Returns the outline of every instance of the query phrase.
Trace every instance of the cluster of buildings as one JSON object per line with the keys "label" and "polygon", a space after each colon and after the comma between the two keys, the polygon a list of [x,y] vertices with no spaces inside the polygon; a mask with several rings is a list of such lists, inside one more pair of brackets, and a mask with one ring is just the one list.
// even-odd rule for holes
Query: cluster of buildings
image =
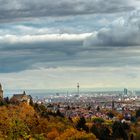
{"label": "cluster of buildings", "polygon": [[[44,104],[47,108],[49,110],[53,112],[57,112],[58,110],[65,116],[69,118],[78,117],[84,116],[83,117],[91,119],[93,117],[101,117],[107,120],[108,116],[105,111],[110,110],[114,110],[120,112],[126,112],[128,113],[137,109],[140,107],[140,96],[128,96],[128,90],[126,89],[124,89],[124,95],[122,96],[115,94],[117,95],[110,95],[112,94],[107,95],[91,96],[86,95],[84,96],[79,94],[79,84],[77,84],[77,90],[78,94],[74,95],[61,96],[58,94],[55,96],[45,97],[47,98],[34,100],[31,96],[26,94],[24,90],[23,93],[19,94],[15,94],[10,98],[10,102],[14,103],[25,102],[28,104],[29,104],[31,100],[39,104]],[[3,99],[3,91],[1,83],[0,86],[0,98]],[[101,110],[106,110],[104,111],[99,111]]]}
{"label": "cluster of buildings", "polygon": [[48,97],[43,100],[38,100],[38,103],[42,103],[45,104],[48,110],[55,112],[58,110],[65,116],[69,118],[80,117],[82,117],[81,116],[85,118],[90,119],[94,117],[100,117],[104,119],[109,119],[108,114],[107,116],[107,111],[115,111],[126,116],[129,116],[130,119],[131,115],[131,112],[133,112],[138,109],[139,109],[140,105],[140,96],[133,95],[129,95],[127,89],[124,89],[124,94],[122,95],[115,94],[113,95],[108,95],[90,96],[83,96],[79,94],[79,90],[77,95],[65,96],[60,96]]}
{"label": "cluster of buildings", "polygon": [[139,108],[140,106],[140,97],[136,102],[134,101],[119,101],[118,98],[120,97],[114,97],[112,100],[112,97],[108,96],[104,96],[106,97],[73,97],[65,99],[63,99],[63,102],[46,102],[42,103],[45,104],[48,110],[55,112],[58,110],[65,116],[69,118],[77,117],[81,117],[82,116],[90,119],[94,117],[100,117],[106,119],[108,118],[108,115],[106,113],[106,111],[110,111],[113,110],[117,111],[121,113],[130,113],[130,112],[135,110]]}

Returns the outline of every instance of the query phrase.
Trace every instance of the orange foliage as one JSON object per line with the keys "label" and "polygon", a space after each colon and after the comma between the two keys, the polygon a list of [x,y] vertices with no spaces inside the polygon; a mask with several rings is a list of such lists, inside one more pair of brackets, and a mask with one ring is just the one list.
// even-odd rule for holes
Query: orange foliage
{"label": "orange foliage", "polygon": [[59,136],[59,131],[58,133],[57,129],[52,129],[52,131],[51,131],[47,134],[47,138],[50,140],[54,140],[55,138]]}

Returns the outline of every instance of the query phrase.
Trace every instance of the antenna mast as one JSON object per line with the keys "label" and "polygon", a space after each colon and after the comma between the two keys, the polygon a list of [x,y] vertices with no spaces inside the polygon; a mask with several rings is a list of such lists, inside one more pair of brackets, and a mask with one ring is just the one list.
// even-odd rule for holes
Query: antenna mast
{"label": "antenna mast", "polygon": [[80,87],[78,82],[77,85],[77,93],[79,97],[79,89]]}

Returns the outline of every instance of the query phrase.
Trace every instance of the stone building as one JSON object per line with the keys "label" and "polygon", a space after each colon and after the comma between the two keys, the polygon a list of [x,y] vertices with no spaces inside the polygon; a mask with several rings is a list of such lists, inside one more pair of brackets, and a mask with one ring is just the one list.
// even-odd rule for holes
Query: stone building
{"label": "stone building", "polygon": [[26,102],[28,105],[32,99],[33,98],[29,95],[26,95],[25,91],[21,94],[15,94],[11,97],[10,101],[13,103],[15,103]]}

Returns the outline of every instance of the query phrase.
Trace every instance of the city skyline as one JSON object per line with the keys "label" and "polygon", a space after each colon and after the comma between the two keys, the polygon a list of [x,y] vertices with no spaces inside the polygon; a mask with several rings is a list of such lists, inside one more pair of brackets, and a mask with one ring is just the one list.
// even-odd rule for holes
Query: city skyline
{"label": "city skyline", "polygon": [[72,1],[62,0],[58,1],[44,0],[39,1],[35,0],[31,2],[27,0],[11,0],[0,0],[0,77],[0,81],[5,89],[41,89],[74,88],[76,87],[76,83],[80,83],[81,88],[139,88],[140,76],[140,0],[105,0],[107,1],[100,0],[78,0]]}

